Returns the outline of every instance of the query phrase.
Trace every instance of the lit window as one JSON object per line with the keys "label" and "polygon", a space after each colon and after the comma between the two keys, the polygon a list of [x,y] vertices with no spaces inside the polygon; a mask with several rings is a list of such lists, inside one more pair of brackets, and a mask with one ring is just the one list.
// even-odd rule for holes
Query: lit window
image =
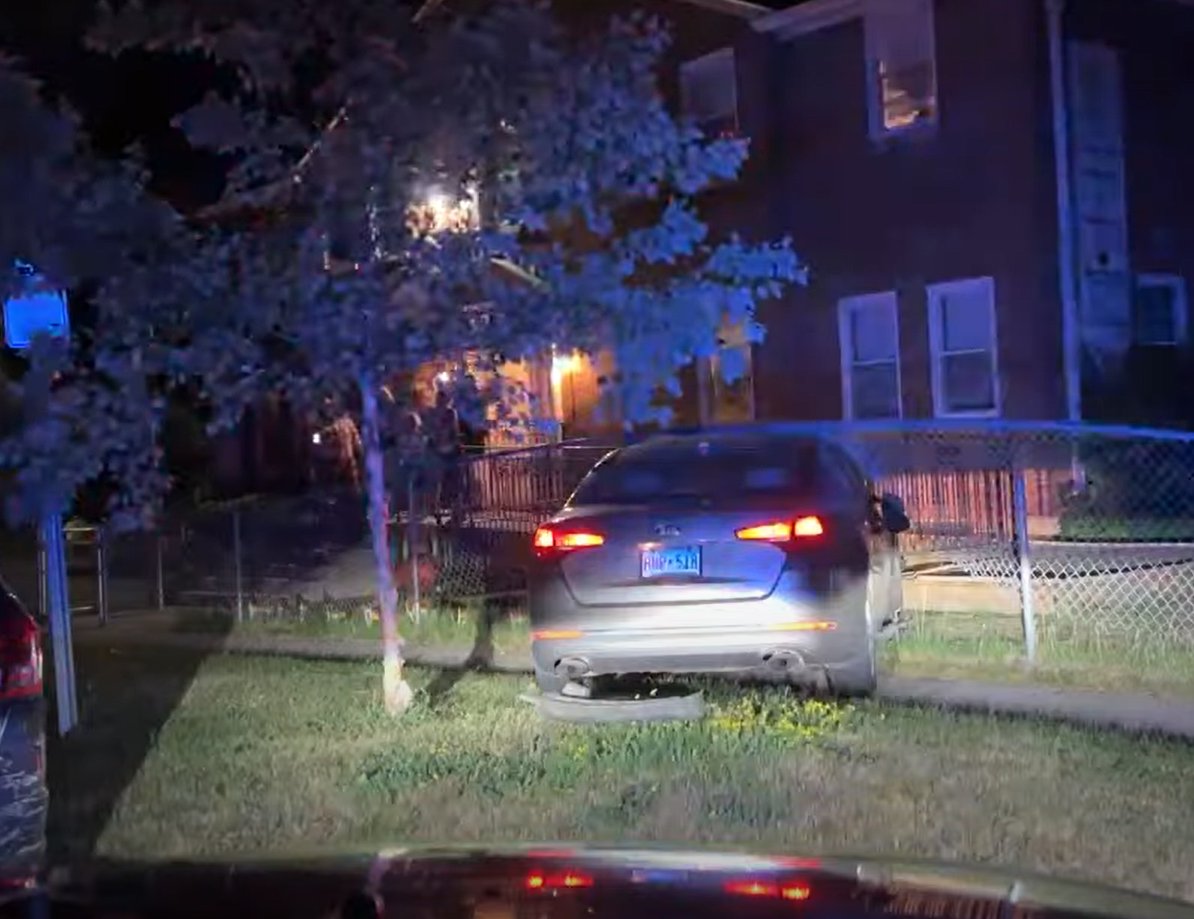
{"label": "lit window", "polygon": [[839,302],[839,338],[841,350],[844,418],[854,420],[898,419],[902,415],[899,351],[898,300],[894,291],[875,294],[845,298]]}
{"label": "lit window", "polygon": [[1135,345],[1152,346],[1173,346],[1183,343],[1186,337],[1187,305],[1184,279],[1179,275],[1138,275],[1133,306],[1133,336]]}
{"label": "lit window", "polygon": [[988,277],[936,284],[928,287],[928,298],[934,405],[936,416],[997,416],[1000,411],[1000,388],[997,357],[994,280]]}
{"label": "lit window", "polygon": [[937,96],[933,12],[933,0],[867,0],[865,26],[868,72],[868,103],[872,136],[879,137],[918,125],[935,122],[937,114]]}
{"label": "lit window", "polygon": [[685,63],[680,68],[681,103],[683,114],[693,120],[708,135],[714,137],[736,136],[738,130],[735,58],[732,47],[723,49]]}

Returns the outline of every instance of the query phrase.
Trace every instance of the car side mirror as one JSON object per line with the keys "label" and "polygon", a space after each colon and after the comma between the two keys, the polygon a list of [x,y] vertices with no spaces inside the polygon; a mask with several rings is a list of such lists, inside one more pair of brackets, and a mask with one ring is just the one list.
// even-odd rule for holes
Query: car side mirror
{"label": "car side mirror", "polygon": [[911,524],[904,505],[900,498],[892,494],[884,494],[878,501],[883,528],[893,534],[900,534],[910,529]]}

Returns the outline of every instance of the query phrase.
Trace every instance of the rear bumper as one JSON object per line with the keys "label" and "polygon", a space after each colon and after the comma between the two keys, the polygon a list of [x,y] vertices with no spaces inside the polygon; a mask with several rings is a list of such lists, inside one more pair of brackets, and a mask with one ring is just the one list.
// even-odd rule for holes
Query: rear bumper
{"label": "rear bumper", "polygon": [[635,673],[698,674],[770,672],[792,678],[805,674],[810,676],[856,666],[868,657],[866,630],[801,631],[772,628],[737,628],[733,629],[683,630],[674,629],[595,631],[572,637],[536,638],[531,645],[536,669],[574,679],[595,676]]}
{"label": "rear bumper", "polygon": [[[857,578],[835,592],[816,594],[803,587],[798,577],[783,576],[772,595],[756,600],[704,603],[663,603],[646,606],[580,606],[558,577],[531,582],[530,615],[533,633],[532,654],[537,671],[574,678],[633,673],[741,673],[781,669],[789,679],[799,670],[824,673],[857,665],[868,658],[870,636],[866,616],[867,579]],[[775,666],[778,661],[796,666]]]}

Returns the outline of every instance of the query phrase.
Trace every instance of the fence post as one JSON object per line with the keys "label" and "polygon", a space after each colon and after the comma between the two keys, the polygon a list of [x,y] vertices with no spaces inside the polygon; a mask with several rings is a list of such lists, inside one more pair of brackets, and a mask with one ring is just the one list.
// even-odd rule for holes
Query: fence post
{"label": "fence post", "polygon": [[96,529],[97,592],[97,612],[100,626],[107,625],[109,615],[108,570],[108,547],[105,527],[101,525]]}
{"label": "fence post", "polygon": [[1032,588],[1032,567],[1029,542],[1026,475],[1020,463],[1016,461],[1013,465],[1013,510],[1016,552],[1018,564],[1018,581],[1025,654],[1029,664],[1035,664],[1037,652],[1037,637]]}
{"label": "fence post", "polygon": [[244,613],[242,577],[242,556],[240,511],[238,506],[233,508],[233,533],[234,567],[236,605],[236,616],[238,623],[243,621]]}
{"label": "fence post", "polygon": [[155,547],[156,555],[156,591],[157,607],[158,611],[164,611],[165,604],[164,585],[164,559],[163,536],[159,527],[156,533]]}

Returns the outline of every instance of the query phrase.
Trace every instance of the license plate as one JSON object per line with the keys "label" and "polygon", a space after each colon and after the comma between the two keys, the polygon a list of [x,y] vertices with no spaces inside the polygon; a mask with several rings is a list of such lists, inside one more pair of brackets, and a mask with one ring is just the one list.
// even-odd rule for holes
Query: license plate
{"label": "license plate", "polygon": [[701,553],[699,547],[676,547],[678,548],[652,549],[643,551],[641,561],[641,574],[643,578],[652,578],[677,575],[684,576],[699,576],[701,572]]}

